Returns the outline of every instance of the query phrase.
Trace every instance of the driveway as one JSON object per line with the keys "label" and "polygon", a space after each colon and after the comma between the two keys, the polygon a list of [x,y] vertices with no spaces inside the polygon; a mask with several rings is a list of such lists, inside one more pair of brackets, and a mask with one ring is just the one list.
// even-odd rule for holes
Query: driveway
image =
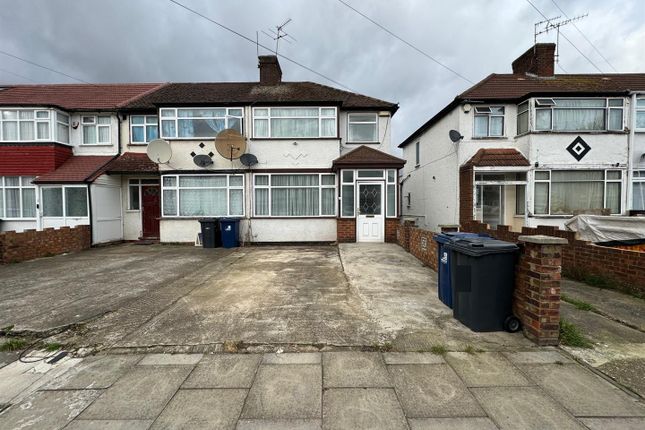
{"label": "driveway", "polygon": [[126,245],[103,248],[66,256],[49,258],[0,268],[1,327],[15,325],[14,330],[48,331],[56,327],[76,325],[56,336],[55,340],[69,345],[127,351],[216,351],[244,348],[250,350],[300,350],[344,348],[381,348],[412,351],[430,350],[437,345],[457,350],[469,346],[486,350],[502,350],[531,345],[519,334],[497,333],[475,334],[453,319],[450,312],[437,298],[435,273],[398,246],[391,244],[346,244],[339,246],[248,247],[231,250],[205,250],[191,247],[156,245],[148,246]]}

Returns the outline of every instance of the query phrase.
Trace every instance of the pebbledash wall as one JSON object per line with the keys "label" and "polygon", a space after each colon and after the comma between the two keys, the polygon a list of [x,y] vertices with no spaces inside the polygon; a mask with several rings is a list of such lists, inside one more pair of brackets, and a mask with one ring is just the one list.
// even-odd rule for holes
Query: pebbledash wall
{"label": "pebbledash wall", "polygon": [[22,232],[9,231],[7,232],[0,232],[0,264],[12,263],[56,255],[88,249],[91,247],[91,233],[89,225],[81,225],[76,227],[46,228],[40,231],[32,230],[26,230]]}

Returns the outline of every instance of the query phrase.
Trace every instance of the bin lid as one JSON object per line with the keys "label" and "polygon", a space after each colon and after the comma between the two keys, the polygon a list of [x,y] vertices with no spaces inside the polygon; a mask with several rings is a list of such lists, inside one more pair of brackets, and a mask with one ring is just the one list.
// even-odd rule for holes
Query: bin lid
{"label": "bin lid", "polygon": [[217,218],[200,218],[199,221],[201,223],[216,223],[220,220]]}
{"label": "bin lid", "polygon": [[444,244],[458,240],[466,238],[472,238],[491,239],[489,235],[482,233],[460,232],[444,232],[435,235],[434,240],[439,243]]}
{"label": "bin lid", "polygon": [[469,237],[452,241],[446,244],[446,248],[456,251],[460,253],[476,257],[493,254],[512,253],[516,252],[520,249],[516,244],[490,238],[474,237]]}
{"label": "bin lid", "polygon": [[221,218],[218,220],[222,223],[232,223],[239,222],[240,220],[240,218]]}

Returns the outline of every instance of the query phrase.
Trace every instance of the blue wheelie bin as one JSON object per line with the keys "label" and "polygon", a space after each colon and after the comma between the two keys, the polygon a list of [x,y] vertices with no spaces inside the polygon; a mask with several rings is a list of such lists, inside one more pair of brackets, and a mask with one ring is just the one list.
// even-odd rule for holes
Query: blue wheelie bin
{"label": "blue wheelie bin", "polygon": [[453,296],[451,280],[451,252],[446,249],[444,245],[461,239],[470,238],[490,238],[487,234],[482,234],[463,232],[444,232],[434,236],[434,239],[437,243],[437,250],[438,262],[437,266],[438,282],[438,297],[448,308],[453,308]]}
{"label": "blue wheelie bin", "polygon": [[222,241],[222,246],[225,248],[233,248],[239,246],[239,219],[229,218],[220,219],[220,225]]}

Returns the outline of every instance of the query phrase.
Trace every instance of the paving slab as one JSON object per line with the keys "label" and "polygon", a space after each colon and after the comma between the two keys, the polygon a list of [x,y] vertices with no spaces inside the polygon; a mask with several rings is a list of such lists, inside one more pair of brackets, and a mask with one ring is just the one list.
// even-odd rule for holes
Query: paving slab
{"label": "paving slab", "polygon": [[583,430],[584,426],[580,423],[563,408],[537,387],[480,387],[471,389],[474,395],[493,421],[498,425],[501,430]]}
{"label": "paving slab", "polygon": [[157,366],[170,365],[196,365],[202,358],[203,354],[147,354],[137,365],[153,365]]}
{"label": "paving slab", "polygon": [[641,430],[645,428],[645,418],[581,418],[580,420],[591,430]]}
{"label": "paving slab", "polygon": [[268,354],[264,354],[262,362],[264,364],[321,364],[321,353],[272,353]]}
{"label": "paving slab", "polygon": [[380,354],[375,352],[359,352],[349,351],[347,352],[327,352],[323,353],[323,381],[325,387],[391,387],[392,384],[382,358]]}
{"label": "paving slab", "polygon": [[318,420],[239,420],[237,425],[236,430],[322,430],[322,422],[319,418]]}
{"label": "paving slab", "polygon": [[[583,333],[594,341],[613,344],[634,343],[645,343],[645,333],[631,328],[616,322],[601,315],[589,311],[579,310],[569,303],[561,302],[561,314],[562,318],[577,325]],[[644,307],[640,305],[641,312]]]}
{"label": "paving slab", "polygon": [[578,364],[562,365],[545,364],[547,365],[524,365],[522,368],[527,375],[574,415],[579,416],[645,416],[645,406],[611,384]]}
{"label": "paving slab", "polygon": [[464,352],[449,352],[446,356],[446,360],[455,371],[469,387],[489,386],[518,386],[529,385],[530,383],[513,364],[508,361],[501,353],[489,352],[471,354]]}
{"label": "paving slab", "polygon": [[319,418],[321,413],[321,398],[322,384],[321,365],[278,365],[260,365],[255,380],[248,395],[241,418],[250,419],[296,419]]}
{"label": "paving slab", "polygon": [[538,351],[525,351],[507,352],[503,353],[506,358],[513,363],[518,364],[546,364],[567,363],[565,364],[573,363],[573,361],[559,352],[554,350],[542,350]]}
{"label": "paving slab", "polygon": [[185,366],[136,366],[122,377],[87,409],[81,415],[81,419],[112,419],[116,417],[123,419],[154,419],[161,412],[191,371],[193,367]]}
{"label": "paving slab", "polygon": [[438,364],[424,365],[392,365],[388,366],[395,388],[407,417],[411,418],[424,417],[452,417],[485,416],[484,412],[470,393],[467,388],[454,371],[447,364]]}
{"label": "paving slab", "polygon": [[628,387],[645,399],[645,358],[630,358],[628,359],[616,359],[608,362],[597,367],[597,369],[623,385]]}
{"label": "paving slab", "polygon": [[440,355],[431,353],[411,352],[392,352],[388,353],[383,353],[383,358],[386,364],[390,365],[399,364],[445,364],[446,362],[444,358]]}
{"label": "paving slab", "polygon": [[134,355],[112,355],[110,356],[96,356],[84,358],[82,362],[71,368],[45,386],[44,389],[101,389],[108,388],[114,383],[138,362],[142,356]]}
{"label": "paving slab", "polygon": [[234,429],[236,423],[243,406],[247,391],[243,389],[230,389],[220,390],[201,389],[197,390],[179,390],[154,423],[151,429],[212,429],[223,430]]}
{"label": "paving slab", "polygon": [[488,418],[473,417],[471,418],[438,418],[410,419],[408,420],[411,430],[498,430],[498,427]]}
{"label": "paving slab", "polygon": [[145,430],[149,429],[153,422],[152,420],[82,420],[76,419],[67,426],[66,425],[65,430],[137,430]]}
{"label": "paving slab", "polygon": [[67,391],[45,391],[37,392],[23,400],[20,404],[14,405],[0,415],[0,426],[3,430],[24,429],[60,429],[64,427],[77,416],[94,400],[102,393],[98,390],[71,390]]}
{"label": "paving slab", "polygon": [[206,355],[198,364],[182,386],[182,388],[250,388],[258,366],[261,360],[261,355],[231,354]]}
{"label": "paving slab", "polygon": [[405,417],[393,389],[375,388],[334,388],[325,390],[324,397],[323,423],[326,430],[343,430],[347,429],[360,430],[407,430],[408,428]]}

